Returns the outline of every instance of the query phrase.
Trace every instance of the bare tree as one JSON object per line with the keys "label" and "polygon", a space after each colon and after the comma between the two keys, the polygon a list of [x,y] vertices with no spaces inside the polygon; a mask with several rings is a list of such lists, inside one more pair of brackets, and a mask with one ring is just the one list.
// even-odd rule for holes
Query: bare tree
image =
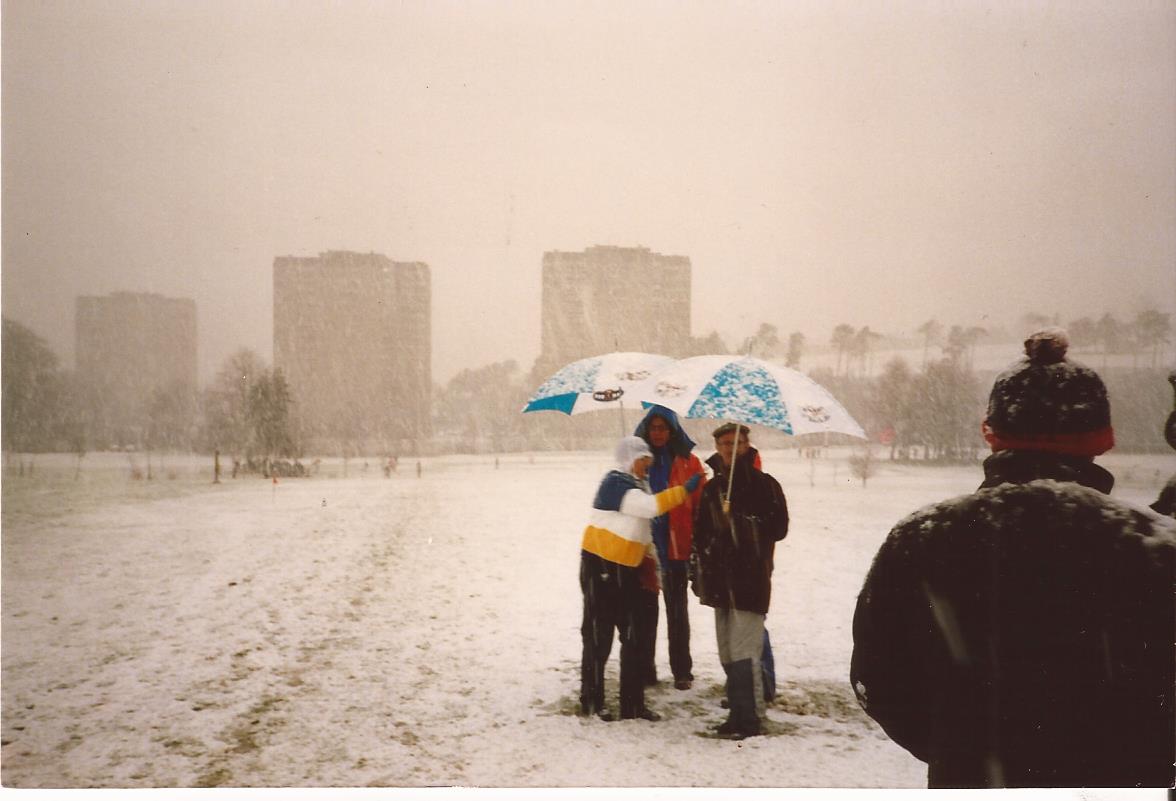
{"label": "bare tree", "polygon": [[496,452],[509,449],[523,439],[523,420],[518,411],[526,400],[526,389],[521,372],[515,360],[507,360],[479,368],[462,370],[437,394],[436,411],[438,418],[438,428],[448,427],[459,439],[460,447],[471,452],[480,452],[488,446]]}
{"label": "bare tree", "polygon": [[1103,367],[1107,367],[1107,356],[1112,353],[1120,353],[1124,350],[1128,333],[1126,329],[1113,315],[1107,312],[1097,322],[1098,337],[1103,349]]}
{"label": "bare tree", "polygon": [[887,362],[877,383],[876,389],[872,396],[871,416],[877,431],[890,431],[890,459],[894,460],[899,449],[905,449],[909,443],[912,420],[913,393],[915,377],[904,360],[896,357]]}
{"label": "bare tree", "polygon": [[918,327],[917,332],[923,336],[923,357],[922,364],[925,369],[928,359],[928,351],[931,344],[937,343],[942,332],[943,326],[935,318],[928,320]]}
{"label": "bare tree", "polygon": [[943,352],[945,357],[954,364],[961,364],[968,347],[966,336],[963,328],[958,325],[953,325],[948,333],[946,342],[942,347]]}
{"label": "bare tree", "polygon": [[[2,323],[2,413],[2,433],[5,453],[24,453],[44,450],[50,447],[59,410],[62,378],[58,368],[58,358],[43,339],[27,327],[5,318]],[[21,472],[25,468],[21,460]]]}
{"label": "bare tree", "polygon": [[987,336],[988,332],[985,328],[978,326],[971,326],[963,330],[962,335],[962,340],[966,348],[967,356],[967,365],[969,370],[973,369],[977,344]]}
{"label": "bare tree", "polygon": [[[837,354],[837,359],[835,373],[839,375],[841,371],[842,360],[847,354],[852,346],[855,330],[852,326],[843,323],[836,326],[833,331],[831,338],[831,343],[835,349]],[[848,359],[846,359],[847,363],[846,370],[846,374],[848,374]]]}
{"label": "bare tree", "polygon": [[1021,319],[1021,323],[1026,332],[1032,332],[1040,329],[1046,326],[1057,324],[1057,316],[1051,316],[1038,312],[1029,312],[1022,315]]}
{"label": "bare tree", "polygon": [[1074,347],[1089,347],[1097,345],[1099,341],[1099,331],[1098,324],[1089,317],[1084,316],[1068,323],[1066,329],[1071,342]]}
{"label": "bare tree", "polygon": [[1136,316],[1133,327],[1139,346],[1146,350],[1150,350],[1150,365],[1154,367],[1158,366],[1163,348],[1170,340],[1171,326],[1170,315],[1156,310],[1146,310],[1141,312]]}
{"label": "bare tree", "polygon": [[294,456],[295,446],[290,428],[289,411],[291,399],[288,385],[281,369],[264,370],[256,379],[250,388],[248,414],[255,446],[264,458],[267,466],[274,456]]}
{"label": "bare tree", "polygon": [[205,446],[209,448],[220,448],[232,454],[234,458],[241,456],[249,446],[252,434],[249,416],[249,401],[251,388],[257,379],[265,373],[266,365],[256,353],[249,349],[240,349],[231,355],[218,372],[211,385],[204,393]]}
{"label": "bare tree", "polygon": [[849,465],[852,475],[861,480],[863,489],[867,487],[868,479],[876,474],[877,470],[871,444],[867,442],[863,449],[853,455],[849,459]]}
{"label": "bare tree", "polygon": [[850,352],[858,358],[860,374],[865,376],[869,371],[869,359],[874,343],[882,339],[881,335],[872,331],[868,326],[864,326],[854,334],[849,346]]}
{"label": "bare tree", "polygon": [[743,353],[755,355],[767,359],[775,355],[779,347],[780,341],[777,327],[767,323],[761,323],[755,334],[744,341],[742,349]]}
{"label": "bare tree", "polygon": [[805,338],[803,333],[799,332],[794,332],[789,335],[786,358],[786,366],[795,369],[799,369],[805,343]]}
{"label": "bare tree", "polygon": [[690,347],[690,355],[724,354],[729,352],[727,346],[717,331],[711,331],[707,336],[692,339]]}
{"label": "bare tree", "polygon": [[915,438],[924,444],[928,457],[958,459],[973,456],[978,445],[978,427],[975,422],[981,418],[983,404],[977,380],[973,374],[962,365],[959,359],[949,357],[930,364],[914,383],[913,392],[918,404],[918,413],[912,416]]}

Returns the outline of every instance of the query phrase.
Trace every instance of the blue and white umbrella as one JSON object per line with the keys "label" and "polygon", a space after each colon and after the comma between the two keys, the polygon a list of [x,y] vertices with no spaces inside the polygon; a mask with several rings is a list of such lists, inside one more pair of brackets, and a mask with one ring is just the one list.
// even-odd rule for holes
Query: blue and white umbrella
{"label": "blue and white umbrella", "polygon": [[749,356],[723,355],[704,355],[679,360],[665,366],[643,383],[630,389],[630,395],[636,395],[644,402],[668,407],[682,417],[722,420],[765,426],[795,435],[834,432],[867,439],[861,427],[826,389],[798,371]]}
{"label": "blue and white umbrella", "polygon": [[522,412],[555,411],[570,415],[609,409],[640,408],[640,400],[629,395],[632,387],[647,380],[659,369],[674,361],[670,357],[642,352],[614,352],[582,359],[565,366],[545,381],[534,393],[523,408]]}

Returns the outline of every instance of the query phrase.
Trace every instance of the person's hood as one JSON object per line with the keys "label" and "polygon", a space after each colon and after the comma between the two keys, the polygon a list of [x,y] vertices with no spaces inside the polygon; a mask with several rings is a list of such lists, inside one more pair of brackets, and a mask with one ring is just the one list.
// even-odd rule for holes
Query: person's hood
{"label": "person's hood", "polygon": [[638,424],[634,431],[634,435],[648,442],[647,427],[650,420],[654,416],[663,418],[667,423],[670,429],[670,437],[667,444],[672,454],[676,457],[688,457],[696,444],[688,435],[682,427],[676,413],[671,409],[658,405],[649,407],[645,416]]}
{"label": "person's hood", "polygon": [[619,441],[615,450],[615,458],[618,470],[631,475],[631,468],[634,461],[642,456],[653,456],[650,447],[643,439],[637,436],[626,436]]}

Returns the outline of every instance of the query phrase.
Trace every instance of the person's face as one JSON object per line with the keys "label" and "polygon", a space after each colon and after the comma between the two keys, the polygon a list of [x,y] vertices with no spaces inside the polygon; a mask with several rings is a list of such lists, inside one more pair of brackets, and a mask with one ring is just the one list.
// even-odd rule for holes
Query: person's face
{"label": "person's face", "polygon": [[725,466],[730,466],[732,462],[732,454],[737,452],[740,459],[746,455],[750,447],[749,439],[747,434],[741,434],[736,430],[724,434],[715,440],[716,449]]}
{"label": "person's face", "polygon": [[667,422],[661,417],[654,416],[649,419],[646,430],[649,442],[652,447],[660,448],[665,446],[669,440],[671,431]]}
{"label": "person's face", "polygon": [[634,476],[643,480],[647,477],[649,468],[652,462],[652,457],[648,456],[641,456],[634,461],[631,469]]}

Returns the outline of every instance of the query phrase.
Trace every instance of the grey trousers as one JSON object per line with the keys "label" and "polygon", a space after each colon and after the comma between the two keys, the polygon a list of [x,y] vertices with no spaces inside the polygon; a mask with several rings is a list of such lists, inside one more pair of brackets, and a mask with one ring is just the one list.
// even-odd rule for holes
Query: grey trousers
{"label": "grey trousers", "polygon": [[751,675],[753,683],[756,713],[762,719],[766,713],[766,706],[763,693],[762,667],[761,663],[764,633],[765,615],[741,610],[715,608],[716,633],[720,662],[724,665],[729,665],[745,660],[751,659]]}

